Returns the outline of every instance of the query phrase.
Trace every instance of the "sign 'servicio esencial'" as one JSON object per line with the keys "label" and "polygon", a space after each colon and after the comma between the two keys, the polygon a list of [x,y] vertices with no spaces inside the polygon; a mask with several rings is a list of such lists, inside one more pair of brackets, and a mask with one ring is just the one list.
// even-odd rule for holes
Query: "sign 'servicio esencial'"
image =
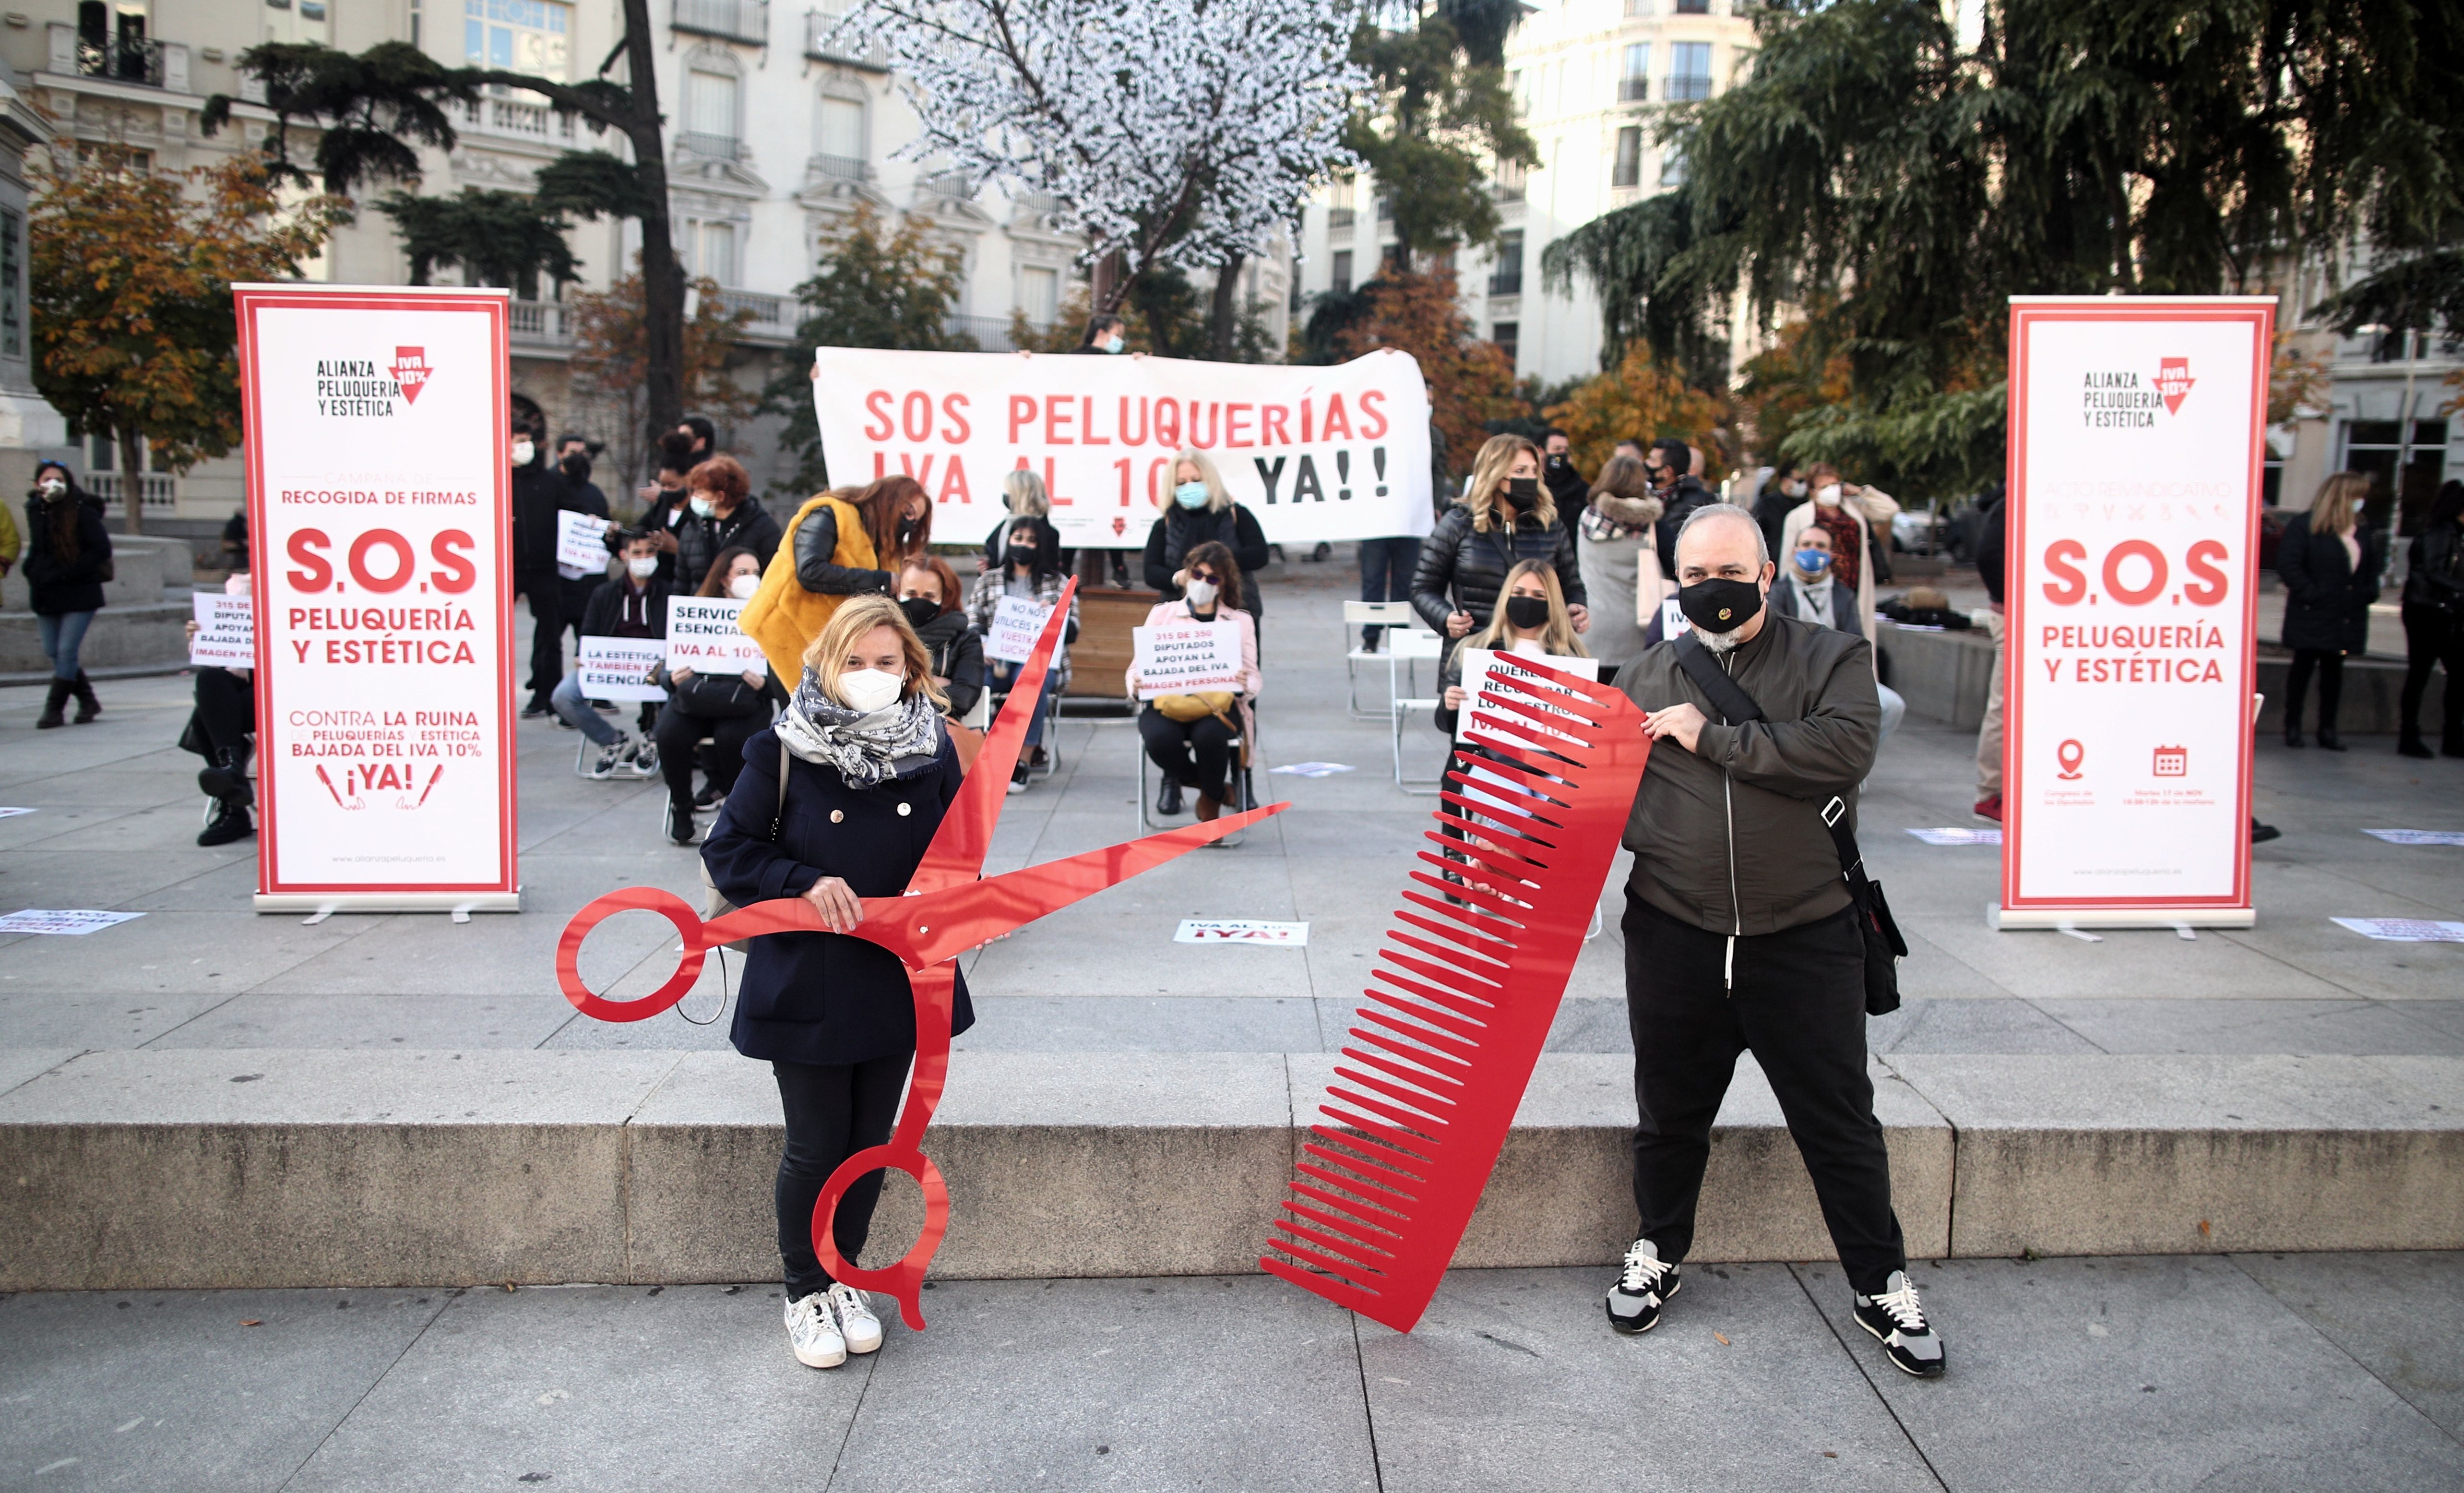
{"label": "sign 'servicio esencial'", "polygon": [[767,661],[758,643],[741,632],[737,621],[746,603],[741,599],[671,596],[669,600],[666,637],[667,660],[671,670],[688,668],[699,673],[767,672]]}
{"label": "sign 'servicio esencial'", "polygon": [[1044,477],[1063,546],[1129,549],[1141,546],[1175,485],[1172,457],[1183,448],[1206,450],[1231,496],[1255,515],[1268,540],[1288,545],[1429,533],[1433,522],[1428,396],[1419,366],[1409,354],[1386,348],[1338,365],[1239,364],[1146,358],[916,352],[817,348],[813,390],[825,451],[834,480],[852,485],[895,472],[913,476],[936,501],[935,534],[972,540],[1002,518],[1001,481],[1021,466]]}
{"label": "sign 'servicio esencial'", "polygon": [[507,292],[283,284],[235,287],[253,562],[260,823],[258,910],[518,910],[510,627]]}

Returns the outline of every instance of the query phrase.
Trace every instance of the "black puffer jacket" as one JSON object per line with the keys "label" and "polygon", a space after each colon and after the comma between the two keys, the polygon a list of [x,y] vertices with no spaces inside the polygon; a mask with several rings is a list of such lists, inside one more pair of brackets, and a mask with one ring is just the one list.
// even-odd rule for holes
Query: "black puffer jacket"
{"label": "black puffer jacket", "polygon": [[37,615],[56,616],[99,610],[104,604],[103,580],[112,559],[111,541],[100,516],[99,507],[73,487],[64,501],[74,508],[75,555],[66,555],[53,541],[53,516],[44,497],[31,494],[26,504],[27,529],[23,573],[30,589],[31,609]]}
{"label": "black puffer jacket", "polygon": [[513,469],[511,479],[512,559],[515,575],[555,577],[560,510],[583,511],[581,495],[540,453],[528,466]]}
{"label": "black puffer jacket", "polygon": [[1716,503],[1721,499],[1699,478],[1687,473],[1679,477],[1669,491],[1659,494],[1663,500],[1663,512],[1655,531],[1658,550],[1669,574],[1673,576],[1677,538],[1686,517],[1698,508]]}
{"label": "black puffer jacket", "polygon": [[1185,565],[1188,551],[1207,541],[1221,542],[1231,550],[1243,575],[1243,608],[1254,618],[1262,617],[1262,600],[1256,576],[1271,560],[1271,550],[1255,516],[1243,505],[1236,503],[1226,510],[1185,510],[1175,504],[1152,524],[1142,561],[1145,582],[1170,602],[1182,599],[1182,590],[1172,580]]}
{"label": "black puffer jacket", "polygon": [[1474,529],[1472,510],[1459,504],[1447,510],[1422,545],[1410,598],[1419,616],[1441,637],[1447,637],[1446,617],[1458,608],[1473,615],[1475,630],[1485,626],[1508,571],[1520,560],[1539,560],[1552,562],[1568,604],[1586,604],[1587,594],[1581,579],[1572,531],[1561,521],[1542,528],[1530,515],[1521,516],[1512,531],[1495,525],[1485,534]]}
{"label": "black puffer jacket", "polygon": [[2339,536],[2312,534],[2307,514],[2294,518],[2282,536],[2276,565],[2287,594],[2281,639],[2287,648],[2358,654],[2367,648],[2368,608],[2379,595],[2380,538],[2374,530],[2357,526],[2360,556],[2358,567],[2351,561]]}
{"label": "black puffer jacket", "polygon": [[2426,528],[2411,541],[2403,601],[2406,605],[2436,607],[2452,611],[2464,610],[2464,525],[2448,522]]}
{"label": "black puffer jacket", "polygon": [[967,611],[962,607],[941,614],[915,631],[932,657],[932,672],[949,680],[945,690],[950,702],[950,717],[962,719],[974,706],[983,687],[984,664],[980,637],[976,633]]}

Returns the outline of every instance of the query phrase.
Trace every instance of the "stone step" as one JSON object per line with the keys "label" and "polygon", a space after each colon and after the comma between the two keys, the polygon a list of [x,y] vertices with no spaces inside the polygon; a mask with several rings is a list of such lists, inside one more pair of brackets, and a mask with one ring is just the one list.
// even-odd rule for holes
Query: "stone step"
{"label": "stone step", "polygon": [[[762,1065],[718,1051],[16,1050],[0,1053],[0,1290],[743,1281],[776,1270],[770,1182],[781,1142],[776,1093]],[[2464,1058],[1898,1055],[1873,1060],[1899,1214],[1915,1257],[2464,1247]],[[1252,1270],[1333,1061],[1328,1054],[960,1053],[926,1150],[949,1179],[954,1221],[935,1269],[952,1279],[1213,1274]],[[1626,1153],[1635,1113],[1627,1062],[1610,1054],[1544,1055],[1456,1263],[1484,1266],[1599,1264],[1615,1261],[1633,1227]],[[1806,1261],[1830,1255],[1814,1198],[1767,1084],[1743,1061],[1714,1134],[1694,1259]],[[875,1234],[875,1263],[913,1238],[921,1212],[913,1184],[893,1177]]]}

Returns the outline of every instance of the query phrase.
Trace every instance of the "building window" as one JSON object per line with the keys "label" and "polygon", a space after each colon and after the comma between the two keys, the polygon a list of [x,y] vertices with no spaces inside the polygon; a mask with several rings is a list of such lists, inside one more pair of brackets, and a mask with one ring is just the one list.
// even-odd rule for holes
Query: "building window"
{"label": "building window", "polygon": [[554,0],[465,0],[465,53],[468,65],[520,72],[559,80],[567,77],[571,7]]}
{"label": "building window", "polygon": [[1028,321],[1038,327],[1048,327],[1056,320],[1059,305],[1059,286],[1060,273],[1057,268],[1029,266],[1021,271],[1020,310]]}
{"label": "building window", "polygon": [[423,19],[422,11],[422,0],[410,0],[409,18],[409,42],[414,49],[421,47]]}
{"label": "building window", "polygon": [[1680,187],[1686,181],[1686,164],[1682,147],[1672,143],[1663,150],[1661,165],[1660,182],[1662,187]]}
{"label": "building window", "polygon": [[[2348,421],[2343,428],[2344,459],[2342,470],[2364,473],[2370,478],[2371,488],[2367,507],[2368,522],[2375,527],[2385,527],[2402,451],[2403,428],[2400,421]],[[2405,469],[2396,528],[2399,536],[2415,532],[2446,472],[2447,421],[2440,419],[2413,421],[2410,462]]]}
{"label": "building window", "polygon": [[695,68],[687,73],[686,146],[699,154],[734,159],[738,133],[738,78],[729,74]]}
{"label": "building window", "polygon": [[1490,296],[1518,296],[1522,289],[1525,236],[1523,231],[1505,231],[1499,235],[1488,288]]}
{"label": "building window", "polygon": [[1708,15],[1712,12],[1709,0],[1675,0],[1672,13],[1679,15]]}
{"label": "building window", "polygon": [[1671,71],[1663,93],[1663,100],[1673,102],[1695,101],[1709,99],[1711,92],[1710,62],[1710,44],[1706,42],[1677,42],[1672,44]]}
{"label": "building window", "polygon": [[1625,0],[1623,14],[1629,18],[1646,18],[1653,14],[1654,11],[1652,0]]}
{"label": "building window", "polygon": [[1642,131],[1639,126],[1625,126],[1618,129],[1613,170],[1612,186],[1616,187],[1634,187],[1639,185]]}
{"label": "building window", "polygon": [[1619,102],[1645,101],[1649,98],[1648,81],[1651,46],[1647,41],[1628,44],[1623,50],[1622,68],[1617,96]]}
{"label": "building window", "polygon": [[1516,364],[1519,360],[1519,321],[1500,321],[1493,323],[1490,340],[1501,349],[1509,364]]}
{"label": "building window", "polygon": [[24,314],[24,291],[20,215],[14,210],[0,209],[0,356],[18,359],[25,356],[23,329]]}
{"label": "building window", "polygon": [[689,269],[694,275],[706,277],[725,287],[738,284],[737,228],[734,223],[689,220],[686,226],[685,256]]}
{"label": "building window", "polygon": [[1332,252],[1331,262],[1331,274],[1330,289],[1335,294],[1346,294],[1353,288],[1353,254],[1351,250]]}
{"label": "building window", "polygon": [[868,159],[865,140],[866,107],[862,100],[825,96],[819,102],[816,125],[817,154],[852,165],[860,165]]}

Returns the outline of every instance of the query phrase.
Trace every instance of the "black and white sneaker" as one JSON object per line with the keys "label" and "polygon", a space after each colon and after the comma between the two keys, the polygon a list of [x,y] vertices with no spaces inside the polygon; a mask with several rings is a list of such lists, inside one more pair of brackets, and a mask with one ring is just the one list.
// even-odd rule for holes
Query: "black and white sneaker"
{"label": "black and white sneaker", "polygon": [[1946,1366],[1944,1345],[1926,1320],[1915,1287],[1903,1270],[1894,1271],[1885,1283],[1885,1291],[1876,1296],[1854,1294],[1854,1313],[1858,1324],[1882,1343],[1893,1365],[1912,1376],[1932,1377],[1943,1375]]}
{"label": "black and white sneaker", "polygon": [[1661,1261],[1656,1245],[1647,1239],[1638,1239],[1626,1254],[1619,1277],[1606,1296],[1606,1310],[1613,1327],[1622,1333],[1637,1334],[1650,1330],[1660,1319],[1663,1306],[1680,1289],[1682,1265]]}

